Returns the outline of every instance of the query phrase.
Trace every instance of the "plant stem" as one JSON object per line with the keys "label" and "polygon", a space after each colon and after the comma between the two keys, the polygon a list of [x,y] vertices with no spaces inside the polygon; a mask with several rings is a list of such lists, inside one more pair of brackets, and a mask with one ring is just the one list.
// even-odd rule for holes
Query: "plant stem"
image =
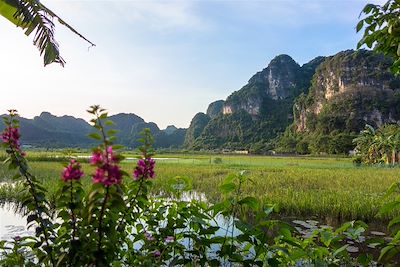
{"label": "plant stem", "polygon": [[22,172],[20,168],[20,172],[23,176],[24,176],[30,188],[29,192],[30,191],[34,201],[35,206],[35,210],[36,216],[39,222],[40,227],[43,229],[43,233],[45,238],[45,242],[50,251],[49,255],[52,266],[55,266],[55,262],[53,257],[52,248],[50,245],[49,238],[49,234],[47,230],[47,226],[44,224],[42,216],[42,212],[38,212],[41,206],[36,194],[36,188],[34,182],[31,180],[35,177],[27,171],[26,165],[24,166],[21,161],[19,157],[20,157],[19,152],[15,150],[12,146],[10,146],[11,152],[11,153],[16,160],[19,167],[21,168],[24,167],[24,171]]}
{"label": "plant stem", "polygon": [[52,266],[55,266],[55,262],[53,256],[53,255],[49,241],[49,234],[47,231],[47,227],[44,223],[43,221],[42,214],[38,212],[38,211],[40,207],[39,201],[37,198],[36,193],[36,189],[34,184],[29,177],[30,175],[32,178],[32,175],[28,173],[24,175],[31,189],[32,195],[34,199],[36,212],[36,215],[39,220],[40,226],[42,227],[44,236],[45,236],[45,241],[48,248],[50,248],[50,252],[49,255]]}
{"label": "plant stem", "polygon": [[117,229],[121,229],[120,228],[124,222],[126,216],[130,210],[132,206],[136,201],[137,197],[138,197],[141,190],[143,186],[144,178],[143,178],[141,179],[140,180],[139,187],[134,197],[133,197],[128,201],[129,205],[130,206],[127,206],[121,218]]}
{"label": "plant stem", "polygon": [[[73,242],[75,241],[77,229],[76,224],[76,216],[74,212],[74,207],[73,190],[73,182],[74,181],[70,180],[70,207],[72,223],[72,235],[70,244],[71,244],[71,251],[73,251],[75,250],[72,250],[73,246]],[[70,260],[69,265],[72,266],[73,266],[73,260],[75,252],[72,255],[70,252]]]}
{"label": "plant stem", "polygon": [[71,187],[70,188],[70,195],[71,201],[70,206],[72,222],[73,223],[72,225],[73,229],[72,238],[71,240],[73,241],[75,239],[76,235],[76,218],[73,207],[75,203],[74,204],[73,197],[73,182],[71,179],[70,183]]}
{"label": "plant stem", "polygon": [[[100,211],[99,219],[98,234],[98,241],[97,252],[100,252],[101,250],[103,234],[102,231],[103,231],[102,226],[103,220],[106,204],[108,198],[109,192],[109,188],[107,185],[106,189],[106,193],[103,201],[101,210]],[[96,257],[96,266],[98,266],[99,257]]]}

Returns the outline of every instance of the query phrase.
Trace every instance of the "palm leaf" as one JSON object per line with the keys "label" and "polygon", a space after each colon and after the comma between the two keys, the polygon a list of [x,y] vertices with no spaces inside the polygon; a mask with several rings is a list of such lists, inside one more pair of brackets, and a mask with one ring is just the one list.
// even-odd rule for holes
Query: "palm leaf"
{"label": "palm leaf", "polygon": [[66,61],[60,56],[59,47],[54,35],[55,31],[55,25],[53,21],[56,18],[60,24],[66,27],[74,33],[86,41],[92,46],[96,45],[87,39],[52,11],[39,2],[39,0],[0,0],[0,14],[16,25],[25,29],[25,34],[29,35],[36,30],[33,42],[35,46],[39,49],[40,55],[43,56],[45,66],[52,63],[58,63],[63,67]]}

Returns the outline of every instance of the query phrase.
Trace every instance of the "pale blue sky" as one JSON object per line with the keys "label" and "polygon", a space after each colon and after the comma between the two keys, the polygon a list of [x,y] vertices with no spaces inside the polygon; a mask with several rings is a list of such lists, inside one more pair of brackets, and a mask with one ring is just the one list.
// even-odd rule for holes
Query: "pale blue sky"
{"label": "pale blue sky", "polygon": [[204,112],[210,102],[225,98],[232,92],[241,88],[254,73],[266,67],[269,61],[278,54],[289,54],[298,64],[303,64],[320,55],[331,55],[346,49],[354,49],[361,36],[355,30],[359,13],[368,2],[381,3],[385,1],[347,0],[318,0],[210,1],[101,1],[41,0],[49,7],[98,46],[88,49],[88,44],[58,24],[56,33],[61,52],[67,63],[64,69],[54,64],[44,68],[38,52],[32,44],[32,37],[27,38],[22,32],[0,16],[0,55],[2,59],[0,64],[1,82],[0,114],[11,108],[17,108],[22,116],[31,118],[46,110],[56,115],[68,114],[76,117],[89,118],[85,111],[91,104],[100,104],[114,114],[121,112],[137,114],[147,121],[153,121],[163,128],[170,124],[180,127],[188,127],[191,119],[198,112]]}

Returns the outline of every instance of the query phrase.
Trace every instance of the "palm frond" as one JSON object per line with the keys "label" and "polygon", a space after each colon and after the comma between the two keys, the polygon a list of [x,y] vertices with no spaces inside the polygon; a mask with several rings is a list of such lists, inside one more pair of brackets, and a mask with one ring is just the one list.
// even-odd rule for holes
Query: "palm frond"
{"label": "palm frond", "polygon": [[[42,4],[37,0],[0,0],[0,11],[0,15],[4,16],[16,25],[25,29],[25,34],[29,35],[36,30],[33,42],[35,46],[39,49],[40,55],[43,56],[44,66],[53,63],[58,63],[63,67],[66,61],[61,57],[58,44],[55,38],[55,25],[53,21],[55,18],[62,25],[66,27],[81,38],[88,42],[92,46],[96,45],[90,41],[68,24],[52,11]],[[11,10],[16,10],[12,19],[9,15]]]}

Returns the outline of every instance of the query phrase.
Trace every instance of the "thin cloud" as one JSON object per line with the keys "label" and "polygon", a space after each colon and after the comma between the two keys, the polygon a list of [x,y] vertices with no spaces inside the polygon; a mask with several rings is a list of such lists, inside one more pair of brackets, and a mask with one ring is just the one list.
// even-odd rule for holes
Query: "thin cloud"
{"label": "thin cloud", "polygon": [[180,30],[203,30],[207,28],[207,24],[203,17],[197,14],[196,13],[196,2],[188,1],[117,1],[112,3],[113,9],[117,11],[118,16],[128,23],[135,27],[135,25],[145,26],[158,31],[164,31],[162,32],[173,30],[173,31]]}

